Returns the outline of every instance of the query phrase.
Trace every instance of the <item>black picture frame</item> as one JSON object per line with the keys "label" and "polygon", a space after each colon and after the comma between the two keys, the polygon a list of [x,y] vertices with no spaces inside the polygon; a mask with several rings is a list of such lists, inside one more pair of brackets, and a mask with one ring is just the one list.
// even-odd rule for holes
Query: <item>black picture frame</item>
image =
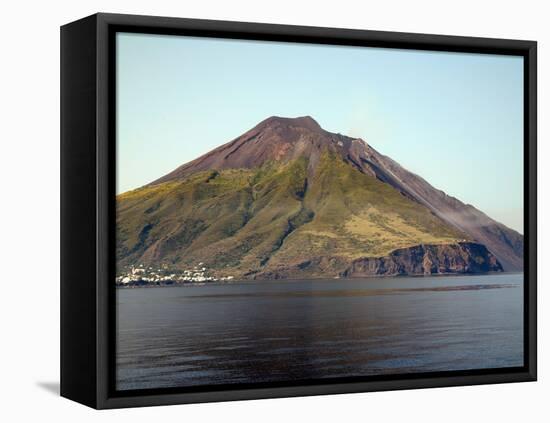
{"label": "black picture frame", "polygon": [[[537,46],[535,41],[525,41],[327,28],[98,13],[61,27],[61,395],[96,409],[344,393],[529,381],[537,380],[537,322],[536,318],[537,260],[536,138],[537,124]],[[117,31],[158,34],[197,35],[208,37],[442,51],[520,55],[524,60],[524,210],[525,233],[524,336],[525,365],[520,368],[462,371],[390,376],[368,377],[360,380],[334,379],[321,383],[294,385],[290,383],[186,390],[177,388],[118,392],[114,390],[114,279],[115,141],[114,37]]]}

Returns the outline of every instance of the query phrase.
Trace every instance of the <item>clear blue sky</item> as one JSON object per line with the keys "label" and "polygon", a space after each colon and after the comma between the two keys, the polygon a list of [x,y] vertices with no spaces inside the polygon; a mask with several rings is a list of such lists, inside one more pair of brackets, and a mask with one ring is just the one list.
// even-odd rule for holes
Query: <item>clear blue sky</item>
{"label": "clear blue sky", "polygon": [[387,155],[447,193],[475,206],[497,220],[523,233],[523,62],[521,57],[353,47],[311,45],[136,34],[117,34],[117,192],[123,192],[143,185],[210,150],[238,136],[271,115],[291,117],[310,115],[326,130],[362,138],[383,154]]}

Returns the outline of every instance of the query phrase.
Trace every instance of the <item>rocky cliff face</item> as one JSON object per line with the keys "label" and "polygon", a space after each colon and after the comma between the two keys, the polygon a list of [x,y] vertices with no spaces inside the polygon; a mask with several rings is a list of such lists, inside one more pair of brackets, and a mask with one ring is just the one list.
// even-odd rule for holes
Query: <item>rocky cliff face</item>
{"label": "rocky cliff face", "polygon": [[502,267],[494,255],[483,245],[476,243],[467,242],[447,245],[420,245],[396,250],[386,257],[372,258],[367,257],[355,260],[340,276],[346,277],[356,277],[410,275],[459,274],[493,272],[503,271]]}

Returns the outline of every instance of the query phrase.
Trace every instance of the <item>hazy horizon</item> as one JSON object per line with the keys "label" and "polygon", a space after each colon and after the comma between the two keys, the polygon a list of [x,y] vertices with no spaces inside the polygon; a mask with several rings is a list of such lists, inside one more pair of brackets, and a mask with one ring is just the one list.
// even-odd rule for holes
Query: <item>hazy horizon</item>
{"label": "hazy horizon", "polygon": [[523,61],[522,57],[355,47],[331,46],[118,33],[117,38],[117,194],[145,185],[211,150],[237,137],[270,116],[295,117],[309,115],[325,130],[363,139],[381,153],[390,157],[437,188],[479,209],[498,221],[523,234]]}

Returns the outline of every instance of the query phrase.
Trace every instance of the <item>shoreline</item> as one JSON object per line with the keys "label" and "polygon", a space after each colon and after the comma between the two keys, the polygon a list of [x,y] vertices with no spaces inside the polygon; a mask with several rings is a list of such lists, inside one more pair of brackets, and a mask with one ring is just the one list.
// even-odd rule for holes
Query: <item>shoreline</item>
{"label": "shoreline", "polygon": [[356,277],[310,278],[251,279],[240,279],[228,281],[183,282],[163,283],[147,283],[125,284],[116,284],[114,288],[119,289],[159,288],[178,287],[216,286],[258,282],[261,283],[284,282],[304,281],[319,282],[340,280],[345,281],[372,279],[406,278],[445,277],[457,277],[503,275],[511,275],[524,274],[524,272],[512,271],[514,272],[493,272],[461,273],[432,274],[422,275],[416,274],[410,275],[406,274],[392,275],[377,275]]}

